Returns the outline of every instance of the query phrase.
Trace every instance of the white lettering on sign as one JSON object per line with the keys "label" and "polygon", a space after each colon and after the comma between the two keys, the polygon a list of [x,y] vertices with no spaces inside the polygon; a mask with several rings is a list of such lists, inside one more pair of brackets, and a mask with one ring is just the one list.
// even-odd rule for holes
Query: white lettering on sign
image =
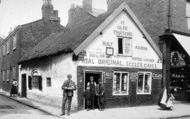
{"label": "white lettering on sign", "polygon": [[135,61],[128,61],[120,59],[116,59],[100,58],[85,58],[81,63],[81,65],[94,66],[106,66],[121,67],[139,68],[150,69],[162,69],[162,65],[161,63],[157,64],[159,63],[152,63]]}

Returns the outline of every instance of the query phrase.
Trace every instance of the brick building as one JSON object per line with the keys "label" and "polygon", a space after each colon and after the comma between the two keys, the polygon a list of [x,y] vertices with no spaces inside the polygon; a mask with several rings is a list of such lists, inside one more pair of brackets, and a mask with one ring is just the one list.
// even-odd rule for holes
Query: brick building
{"label": "brick building", "polygon": [[14,79],[18,80],[18,73],[19,69],[18,64],[19,59],[26,53],[29,51],[42,40],[51,34],[59,32],[66,31],[66,28],[61,25],[60,24],[60,19],[58,15],[58,11],[54,9],[52,3],[51,5],[51,0],[44,0],[44,2],[42,8],[42,19],[29,23],[17,26],[5,39],[2,43],[1,45],[2,53],[1,77],[2,89],[6,91],[9,91],[10,87],[10,82],[11,84],[12,79]]}

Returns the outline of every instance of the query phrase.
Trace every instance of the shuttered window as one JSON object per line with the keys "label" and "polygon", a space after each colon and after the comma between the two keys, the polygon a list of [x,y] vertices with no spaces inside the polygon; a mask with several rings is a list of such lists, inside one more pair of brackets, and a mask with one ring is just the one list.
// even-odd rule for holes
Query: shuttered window
{"label": "shuttered window", "polygon": [[124,38],[118,38],[118,54],[128,56],[132,56],[132,38],[128,38],[126,37]]}

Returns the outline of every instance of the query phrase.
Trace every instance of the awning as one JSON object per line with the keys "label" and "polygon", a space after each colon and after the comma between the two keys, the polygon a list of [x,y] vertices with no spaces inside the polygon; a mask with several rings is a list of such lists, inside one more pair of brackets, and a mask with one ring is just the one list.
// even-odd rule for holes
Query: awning
{"label": "awning", "polygon": [[173,34],[177,40],[184,49],[189,55],[190,57],[190,36],[187,36],[179,34],[173,33]]}

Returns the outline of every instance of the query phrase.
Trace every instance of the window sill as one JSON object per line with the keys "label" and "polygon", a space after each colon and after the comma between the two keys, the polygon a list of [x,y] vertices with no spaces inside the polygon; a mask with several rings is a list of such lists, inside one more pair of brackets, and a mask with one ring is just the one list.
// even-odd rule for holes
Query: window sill
{"label": "window sill", "polygon": [[151,93],[135,93],[138,95],[151,95]]}
{"label": "window sill", "polygon": [[128,96],[128,92],[127,94],[113,94],[112,92],[112,96]]}

